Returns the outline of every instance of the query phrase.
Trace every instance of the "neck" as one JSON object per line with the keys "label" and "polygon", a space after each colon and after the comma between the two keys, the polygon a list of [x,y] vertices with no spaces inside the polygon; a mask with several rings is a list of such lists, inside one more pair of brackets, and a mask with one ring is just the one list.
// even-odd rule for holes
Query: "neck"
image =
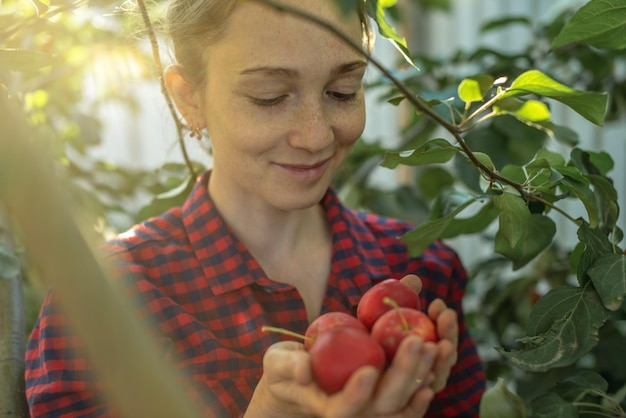
{"label": "neck", "polygon": [[323,208],[320,203],[304,209],[292,210],[282,210],[272,206],[263,201],[251,199],[249,195],[238,199],[231,195],[225,196],[218,187],[213,187],[209,180],[209,192],[216,207],[229,228],[246,247],[263,268],[268,276],[274,280],[292,283],[286,278],[291,276],[292,270],[289,266],[290,261],[296,269],[303,258],[311,260],[318,256],[329,258],[329,250],[332,240]]}

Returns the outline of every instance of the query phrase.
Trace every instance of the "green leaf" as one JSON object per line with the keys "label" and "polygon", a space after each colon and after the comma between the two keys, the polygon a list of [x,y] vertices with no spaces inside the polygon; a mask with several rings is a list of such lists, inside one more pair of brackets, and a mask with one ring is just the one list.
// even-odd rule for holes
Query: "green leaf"
{"label": "green leaf", "polygon": [[440,192],[442,190],[447,187],[451,187],[455,181],[455,177],[447,170],[439,166],[431,166],[423,169],[417,179],[417,183],[422,194],[429,199],[434,199]]}
{"label": "green leaf", "polygon": [[495,239],[495,251],[513,261],[513,269],[518,269],[525,265],[550,245],[556,232],[556,226],[553,220],[541,214],[531,214],[524,201],[518,196],[506,192],[501,195],[493,197],[494,202],[500,211],[499,226]]}
{"label": "green leaf", "polygon": [[513,112],[513,115],[523,121],[536,122],[540,122],[544,121],[549,120],[551,116],[551,112],[546,104],[538,100],[526,100],[519,109]]}
{"label": "green leaf", "polygon": [[538,372],[573,364],[595,346],[598,340],[598,330],[609,317],[596,292],[589,286],[583,287],[561,286],[551,290],[537,302],[528,319],[527,333],[528,337],[521,340],[523,347],[517,350],[507,351],[501,348],[497,349],[500,353],[517,367],[526,371]]}
{"label": "green leaf", "polygon": [[[454,218],[458,214],[473,203],[478,199],[470,195],[452,190],[443,192],[433,206],[432,212],[436,215],[429,215],[430,219],[403,235],[401,238],[407,245],[409,252],[412,256],[419,256],[434,241],[441,238],[443,233]],[[442,216],[437,219],[436,216]]]}
{"label": "green leaf", "polygon": [[500,213],[499,209],[494,204],[491,198],[475,215],[465,218],[455,218],[451,220],[441,234],[441,238],[452,238],[460,235],[475,234],[482,231],[490,225],[497,218]]}
{"label": "green leaf", "polygon": [[19,49],[0,49],[0,68],[5,68],[12,71],[32,71],[52,64],[52,60],[50,56],[44,53],[36,51]]}
{"label": "green leaf", "polygon": [[531,401],[531,408],[533,412],[531,416],[533,418],[578,418],[579,416],[577,408],[569,402],[566,401],[558,395],[554,393],[548,393],[539,396]]}
{"label": "green leaf", "polygon": [[523,400],[517,395],[509,390],[506,386],[504,379],[498,378],[496,385],[486,390],[481,398],[479,416],[482,418],[526,418],[526,409]]}
{"label": "green leaf", "polygon": [[594,124],[601,125],[603,124],[608,102],[608,95],[604,93],[586,92],[579,91],[558,82],[538,70],[529,70],[516,78],[511,85],[502,96],[503,99],[531,94],[547,97],[558,101],[568,106]]}
{"label": "green leaf", "polygon": [[599,216],[599,219],[602,225],[611,229],[617,224],[620,211],[617,192],[614,187],[612,181],[605,177],[600,175],[589,174],[588,178],[593,186],[597,204]]}
{"label": "green leaf", "polygon": [[391,42],[398,50],[404,58],[407,63],[416,68],[418,68],[413,60],[412,60],[410,51],[408,49],[406,41],[404,38],[400,37],[393,26],[387,22],[385,9],[394,6],[397,2],[397,0],[368,0],[366,3],[367,14],[376,22],[380,34],[391,41]]}
{"label": "green leaf", "polygon": [[574,148],[570,154],[571,163],[577,167],[581,172],[585,173],[605,175],[614,168],[614,162],[610,155],[606,151],[595,152],[578,148]]}
{"label": "green leaf", "polygon": [[10,251],[6,248],[0,245],[0,279],[13,279],[19,274],[21,270],[20,263],[17,257]]}
{"label": "green leaf", "polygon": [[626,48],[626,0],[591,0],[577,11],[567,23],[553,41],[551,46],[552,50],[571,43],[581,43],[604,49],[619,50]]}
{"label": "green leaf", "polygon": [[592,370],[576,370],[573,375],[568,376],[556,384],[552,390],[570,403],[580,399],[588,394],[606,393],[609,387],[607,381],[598,373]]}
{"label": "green leaf", "polygon": [[478,102],[482,101],[484,97],[491,88],[495,79],[487,74],[480,74],[475,76],[465,79],[459,84],[458,93],[460,99],[467,103]]}
{"label": "green leaf", "polygon": [[[486,167],[491,170],[495,170],[496,167],[491,158],[488,154],[480,152],[473,152],[474,157],[481,163]],[[468,160],[469,162],[469,157]]]}
{"label": "green leaf", "polygon": [[610,310],[615,311],[619,309],[626,294],[626,256],[623,254],[607,254],[600,257],[587,272],[591,279],[605,307]]}
{"label": "green leaf", "polygon": [[592,228],[587,224],[583,224],[579,229],[577,233],[580,244],[584,246],[578,262],[577,273],[578,280],[581,285],[585,285],[589,281],[588,271],[595,262],[601,257],[605,255],[614,253],[612,245],[607,236],[602,231],[597,228]]}
{"label": "green leaf", "polygon": [[532,23],[527,17],[521,16],[515,16],[511,17],[507,17],[500,19],[492,20],[481,26],[480,32],[486,32],[501,28],[506,27],[513,24],[521,24],[525,26],[531,27]]}
{"label": "green leaf", "polygon": [[381,165],[391,169],[395,168],[400,164],[412,166],[418,166],[428,164],[444,163],[450,160],[460,150],[445,139],[433,139],[421,145],[409,153],[405,152],[387,152]]}
{"label": "green leaf", "polygon": [[573,178],[565,176],[561,182],[561,187],[572,192],[581,202],[584,206],[588,215],[588,222],[591,227],[594,228],[599,224],[599,214],[598,209],[594,195],[588,184],[584,184]]}

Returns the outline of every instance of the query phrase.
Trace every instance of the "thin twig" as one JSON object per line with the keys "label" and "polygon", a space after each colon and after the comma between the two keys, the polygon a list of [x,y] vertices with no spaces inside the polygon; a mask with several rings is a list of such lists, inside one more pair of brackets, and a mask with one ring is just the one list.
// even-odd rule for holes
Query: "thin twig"
{"label": "thin twig", "polygon": [[163,68],[161,60],[157,38],[146,7],[144,0],[136,0],[139,7],[144,24],[148,33],[148,37],[150,41],[153,57],[157,70],[160,83],[161,91],[165,99],[169,110],[175,123],[178,138],[178,142],[186,165],[192,177],[196,177],[196,174],[188,154],[184,140],[184,136],[183,131],[184,127],[177,114],[174,105],[165,85],[165,81],[163,75]]}

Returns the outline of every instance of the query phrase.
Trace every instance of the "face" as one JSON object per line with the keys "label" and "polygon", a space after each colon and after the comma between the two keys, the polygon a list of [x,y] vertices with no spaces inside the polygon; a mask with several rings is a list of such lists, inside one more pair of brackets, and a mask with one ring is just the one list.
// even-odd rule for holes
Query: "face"
{"label": "face", "polygon": [[[246,2],[237,7],[231,17],[224,37],[208,49],[206,89],[201,96],[201,112],[211,140],[214,162],[209,189],[214,200],[255,207],[267,205],[280,210],[304,209],[318,203],[323,196],[336,170],[345,159],[364,129],[365,113],[362,81],[367,61],[363,56],[337,37],[312,23],[270,9],[254,2]],[[331,0],[289,0],[288,3],[328,20],[341,29],[359,46],[362,41],[362,30],[358,16],[341,16]]]}

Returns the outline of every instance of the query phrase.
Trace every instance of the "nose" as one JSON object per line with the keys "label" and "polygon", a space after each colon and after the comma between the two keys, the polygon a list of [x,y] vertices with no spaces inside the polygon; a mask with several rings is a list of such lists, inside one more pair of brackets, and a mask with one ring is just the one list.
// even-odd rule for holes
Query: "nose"
{"label": "nose", "polygon": [[324,149],[333,142],[334,138],[333,128],[331,120],[332,116],[324,103],[324,98],[310,98],[302,101],[298,108],[293,114],[292,123],[293,128],[289,136],[289,144],[295,148],[305,149],[313,153],[318,152]]}

